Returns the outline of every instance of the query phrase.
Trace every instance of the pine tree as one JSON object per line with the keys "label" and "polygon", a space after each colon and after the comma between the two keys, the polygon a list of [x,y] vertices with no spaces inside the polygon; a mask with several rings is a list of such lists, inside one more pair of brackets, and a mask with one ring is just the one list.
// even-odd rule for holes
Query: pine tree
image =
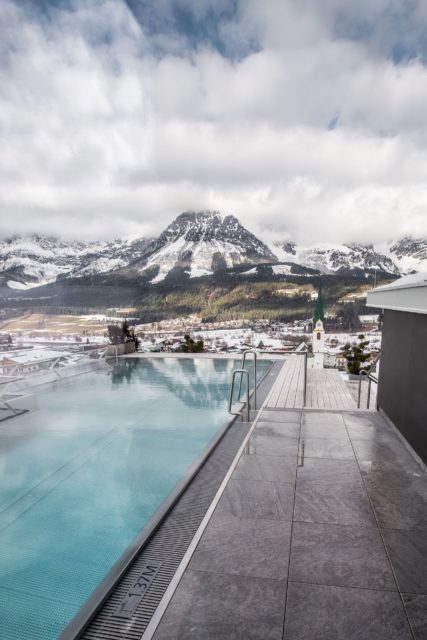
{"label": "pine tree", "polygon": [[184,336],[185,343],[181,345],[180,351],[188,353],[199,353],[204,351],[204,344],[203,340],[194,341],[188,334]]}
{"label": "pine tree", "polygon": [[360,343],[351,345],[348,342],[344,347],[344,355],[346,359],[348,372],[354,375],[359,375],[360,371],[369,369],[369,365],[362,366],[370,359],[370,354],[365,352],[366,347],[369,345],[369,341],[365,339],[365,335],[361,334],[358,337]]}

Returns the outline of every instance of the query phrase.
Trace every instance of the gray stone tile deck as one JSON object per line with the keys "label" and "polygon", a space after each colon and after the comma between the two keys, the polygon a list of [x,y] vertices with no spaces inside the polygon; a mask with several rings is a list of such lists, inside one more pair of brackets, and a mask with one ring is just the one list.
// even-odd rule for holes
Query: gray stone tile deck
{"label": "gray stone tile deck", "polygon": [[427,640],[427,475],[383,418],[375,412],[281,411],[264,410],[154,636],[155,640],[211,639],[342,640]]}

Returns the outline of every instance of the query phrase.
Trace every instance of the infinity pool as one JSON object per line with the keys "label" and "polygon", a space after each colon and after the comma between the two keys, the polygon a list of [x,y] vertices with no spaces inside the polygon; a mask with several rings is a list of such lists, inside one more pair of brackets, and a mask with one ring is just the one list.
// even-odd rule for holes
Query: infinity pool
{"label": "infinity pool", "polygon": [[[227,400],[231,372],[237,362],[229,360],[156,359],[126,359],[111,367],[106,365],[99,370],[40,388],[37,395],[38,409],[0,424],[0,640],[53,640],[60,634],[128,546],[228,419]],[[267,369],[268,363],[260,361],[258,367],[260,376]]]}

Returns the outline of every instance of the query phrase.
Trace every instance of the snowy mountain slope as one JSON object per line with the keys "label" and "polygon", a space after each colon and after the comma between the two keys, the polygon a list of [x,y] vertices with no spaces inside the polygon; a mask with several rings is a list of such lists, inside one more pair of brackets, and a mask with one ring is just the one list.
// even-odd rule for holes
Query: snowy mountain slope
{"label": "snowy mountain slope", "polygon": [[12,289],[24,289],[49,283],[65,278],[75,278],[117,272],[124,277],[136,277],[155,284],[164,281],[170,274],[177,278],[195,278],[212,274],[223,268],[248,267],[247,274],[258,265],[272,265],[274,275],[310,275],[310,268],[326,274],[345,274],[377,270],[396,275],[406,274],[412,271],[427,271],[427,239],[404,238],[385,245],[340,244],[299,245],[289,240],[268,245],[249,231],[232,215],[225,216],[215,211],[181,213],[156,240],[118,240],[107,242],[65,242],[59,239],[36,236],[0,240],[0,286],[7,286]]}
{"label": "snowy mountain slope", "polygon": [[427,239],[414,239],[410,237],[406,237],[394,243],[391,243],[388,247],[390,255],[402,274],[406,274],[415,271],[422,272],[427,271]]}
{"label": "snowy mountain slope", "polygon": [[201,212],[186,212],[177,217],[160,236],[157,241],[148,246],[145,254],[139,264],[135,263],[132,267],[141,273],[155,273],[151,280],[152,283],[160,282],[175,269],[181,269],[191,277],[197,277],[211,274],[219,269],[245,265],[252,265],[277,262],[276,257],[267,246],[241,225],[233,215],[224,216],[217,212],[205,211]]}
{"label": "snowy mountain slope", "polygon": [[381,271],[398,275],[401,273],[390,251],[387,256],[372,245],[350,244],[320,244],[314,247],[301,246],[290,242],[274,244],[271,248],[283,262],[291,261],[302,266],[317,269],[326,274],[337,273],[347,273],[353,270],[368,270],[377,269]]}
{"label": "snowy mountain slope", "polygon": [[119,240],[108,242],[65,242],[55,238],[49,238],[37,236],[12,238],[0,241],[0,279],[11,288],[20,289],[29,288],[53,282],[59,277],[77,277],[115,270],[128,264],[142,253],[148,241],[143,240],[129,241]]}

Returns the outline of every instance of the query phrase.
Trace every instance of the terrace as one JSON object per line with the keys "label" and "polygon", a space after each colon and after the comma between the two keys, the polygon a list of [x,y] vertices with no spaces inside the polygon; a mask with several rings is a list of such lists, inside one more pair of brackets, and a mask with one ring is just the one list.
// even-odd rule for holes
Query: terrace
{"label": "terrace", "polygon": [[277,410],[264,409],[260,412],[239,453],[198,538],[198,544],[181,569],[181,579],[173,595],[171,589],[144,639],[213,638],[273,638],[291,640],[346,638],[405,639],[425,637],[427,618],[427,546],[425,541],[427,486],[427,477],[391,428],[380,415],[370,412],[348,412]]}
{"label": "terrace", "polygon": [[[119,571],[115,571],[94,593],[61,637],[99,640],[119,638],[127,640],[207,638],[348,639],[423,639],[427,630],[427,476],[424,465],[389,421],[377,411],[357,410],[354,393],[334,370],[308,371],[306,402],[303,408],[304,357],[274,358],[258,389],[260,410],[251,412],[251,423],[235,419],[220,435],[213,450],[209,451],[157,519],[141,532],[140,542]],[[159,354],[142,354],[138,357],[155,362]],[[170,361],[186,356],[174,354]],[[122,362],[136,356],[122,356]],[[204,353],[195,357],[206,361]]]}

